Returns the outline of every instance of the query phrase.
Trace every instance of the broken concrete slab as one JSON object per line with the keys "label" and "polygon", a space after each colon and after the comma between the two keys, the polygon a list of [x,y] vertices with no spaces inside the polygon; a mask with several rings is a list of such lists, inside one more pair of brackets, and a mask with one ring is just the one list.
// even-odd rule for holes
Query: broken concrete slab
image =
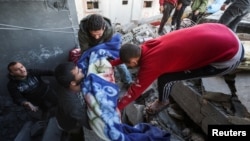
{"label": "broken concrete slab", "polygon": [[[247,91],[250,87],[249,83],[250,79],[247,79],[250,75],[246,73],[238,73],[236,79],[237,94],[239,98],[239,104],[247,109],[249,111],[239,111],[244,116],[234,115],[230,115],[223,107],[222,102],[204,101],[202,94],[197,92],[196,90],[189,86],[186,81],[181,81],[175,84],[171,95],[176,102],[186,113],[198,126],[200,126],[204,133],[208,133],[207,128],[208,130],[208,125],[214,124],[218,125],[227,124],[235,124],[239,123],[250,124],[250,119],[245,116],[249,116],[250,96]],[[230,94],[226,84],[223,79],[224,78],[218,77],[211,77],[202,79],[205,91],[205,94],[208,90],[208,93],[227,93],[229,96]],[[243,107],[239,109],[244,109]]]}
{"label": "broken concrete slab", "polygon": [[[247,72],[245,73],[237,73],[235,81],[236,81],[235,86],[236,84],[237,94],[237,95],[242,104],[247,108],[248,112],[250,112],[250,96],[249,92],[250,88],[250,76]],[[226,95],[231,95],[229,88],[226,84],[223,78],[221,77],[209,77],[211,78],[206,78],[202,79],[203,83],[203,84],[205,88],[206,93],[222,93]]]}
{"label": "broken concrete slab", "polygon": [[207,128],[209,124],[230,124],[225,116],[225,114],[218,110],[218,108],[212,105],[213,104],[209,102],[204,104],[201,95],[194,90],[186,84],[184,80],[180,82],[176,83],[173,88],[171,96],[172,96],[175,101],[186,113],[198,126],[200,126],[204,133],[208,133]]}

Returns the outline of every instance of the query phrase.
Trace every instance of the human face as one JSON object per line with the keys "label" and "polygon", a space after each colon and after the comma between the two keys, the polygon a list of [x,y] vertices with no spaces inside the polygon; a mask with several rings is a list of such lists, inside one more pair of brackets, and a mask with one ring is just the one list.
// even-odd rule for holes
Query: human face
{"label": "human face", "polygon": [[139,57],[134,57],[136,58],[130,58],[129,63],[125,63],[128,68],[134,68],[138,66],[139,64]]}
{"label": "human face", "polygon": [[74,85],[79,85],[84,77],[84,74],[82,73],[82,69],[81,69],[76,66],[71,72],[74,76],[74,79],[76,80],[73,81]]}
{"label": "human face", "polygon": [[10,68],[10,75],[15,76],[13,77],[25,78],[27,75],[27,71],[25,67],[20,63],[16,63],[15,65],[11,66],[10,66],[9,70]]}
{"label": "human face", "polygon": [[90,35],[97,40],[101,38],[103,36],[104,30],[105,29],[99,29],[101,30],[91,31],[90,30]]}

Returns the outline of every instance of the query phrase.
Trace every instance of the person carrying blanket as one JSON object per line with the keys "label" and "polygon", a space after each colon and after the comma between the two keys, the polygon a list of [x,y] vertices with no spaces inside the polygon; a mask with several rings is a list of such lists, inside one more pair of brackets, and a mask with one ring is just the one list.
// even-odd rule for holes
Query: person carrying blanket
{"label": "person carrying blanket", "polygon": [[95,133],[102,139],[108,141],[166,141],[170,141],[170,133],[167,132],[149,124],[145,123],[140,123],[132,127],[121,122],[120,117],[120,113],[117,107],[118,96],[120,91],[118,85],[115,84],[114,73],[113,68],[107,58],[117,58],[119,54],[119,50],[121,43],[121,38],[119,34],[115,34],[110,41],[100,44],[84,52],[80,58],[77,63],[78,67],[82,69],[85,76],[82,84],[82,91],[85,99],[88,106],[88,110],[87,110],[90,121],[90,126]]}

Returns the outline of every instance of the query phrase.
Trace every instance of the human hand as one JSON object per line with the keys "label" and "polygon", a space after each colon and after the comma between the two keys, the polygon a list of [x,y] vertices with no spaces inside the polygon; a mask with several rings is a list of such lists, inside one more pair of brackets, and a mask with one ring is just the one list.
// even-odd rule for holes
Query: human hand
{"label": "human hand", "polygon": [[27,101],[23,103],[24,106],[30,110],[34,112],[37,112],[38,110],[38,106],[33,105],[31,102],[29,102]]}
{"label": "human hand", "polygon": [[110,63],[112,61],[115,60],[115,58],[111,56],[108,56],[107,59]]}
{"label": "human hand", "polygon": [[220,9],[220,10],[224,11],[225,10],[227,5],[225,4],[223,4]]}
{"label": "human hand", "polygon": [[196,10],[194,13],[194,15],[198,15],[199,14],[199,10]]}
{"label": "human hand", "polygon": [[121,121],[121,111],[117,108],[116,107],[116,111],[118,115],[118,116],[120,119]]}
{"label": "human hand", "polygon": [[181,3],[177,5],[176,9],[179,10],[181,9],[182,5],[182,3]]}
{"label": "human hand", "polygon": [[163,13],[164,9],[164,8],[163,4],[161,7],[160,5],[160,13]]}

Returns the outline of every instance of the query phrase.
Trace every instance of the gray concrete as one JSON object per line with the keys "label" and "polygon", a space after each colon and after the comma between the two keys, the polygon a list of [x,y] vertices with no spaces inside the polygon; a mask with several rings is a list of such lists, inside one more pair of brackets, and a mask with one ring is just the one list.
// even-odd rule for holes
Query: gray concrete
{"label": "gray concrete", "polygon": [[[249,91],[250,87],[249,78],[250,77],[249,73],[237,73],[236,81],[237,93],[239,100],[234,100],[227,97],[231,95],[227,85],[221,77],[214,77],[206,78],[202,79],[205,92],[203,94],[199,93],[196,89],[192,88],[186,81],[181,81],[175,85],[172,94],[173,98],[176,102],[187,114],[196,124],[200,126],[203,131],[207,134],[208,125],[213,124],[219,125],[224,124],[250,124],[249,112],[250,98]],[[225,106],[236,106],[231,104],[236,102],[238,102],[235,113],[230,113],[225,110]],[[216,97],[215,100],[205,100],[202,96],[207,94],[212,94]],[[239,112],[240,114],[235,115]]]}
{"label": "gray concrete", "polygon": [[[25,1],[1,1],[0,4],[0,46],[1,46],[0,50],[1,54],[0,58],[1,62],[0,71],[2,72],[0,75],[1,80],[0,81],[0,93],[5,96],[8,96],[8,92],[6,87],[7,77],[6,78],[7,72],[7,64],[11,61],[20,61],[29,68],[33,68],[54,69],[55,65],[63,61],[67,61],[68,51],[77,45],[76,39],[76,27],[78,28],[77,20],[75,10],[71,5],[69,8],[66,2],[66,7],[58,8],[54,8],[49,5],[52,5],[49,0],[47,4],[43,1],[39,1],[27,0]],[[70,5],[74,4],[74,1],[69,1]],[[56,29],[58,28],[64,28],[62,29]]]}
{"label": "gray concrete", "polygon": [[[0,140],[7,141],[13,141],[24,124],[28,120],[30,120],[26,115],[25,111],[18,105],[13,104],[6,87],[8,79],[7,78],[7,64],[12,61],[20,61],[28,68],[52,69],[61,62],[67,61],[68,57],[68,51],[78,45],[77,40],[77,35],[78,25],[74,1],[68,0],[14,0],[5,0],[0,2],[0,50],[1,54],[0,58],[1,62],[0,71],[1,71],[0,78],[0,94],[0,117],[1,121],[0,128],[1,132],[0,136]],[[56,87],[54,78],[44,78],[48,80]],[[59,3],[58,7],[54,7],[55,2]]]}

